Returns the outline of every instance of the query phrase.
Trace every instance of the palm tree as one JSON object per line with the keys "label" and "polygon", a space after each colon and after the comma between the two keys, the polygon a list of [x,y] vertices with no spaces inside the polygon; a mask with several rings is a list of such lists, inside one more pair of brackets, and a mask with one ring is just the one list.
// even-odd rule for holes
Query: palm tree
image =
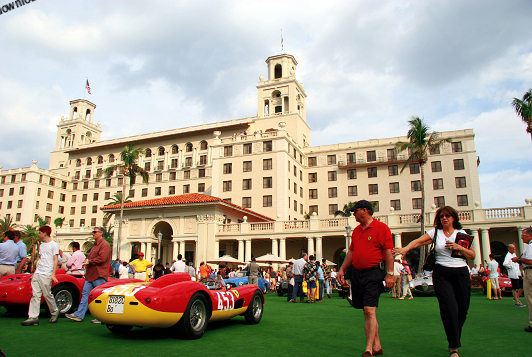
{"label": "palm tree", "polygon": [[53,221],[54,225],[57,229],[57,227],[62,227],[63,224],[65,220],[65,217],[59,217],[57,218]]}
{"label": "palm tree", "polygon": [[[122,192],[116,192],[107,204],[108,205],[122,204]],[[113,212],[106,212],[104,216],[104,220],[103,225],[105,226],[110,221],[112,217],[115,213]],[[123,203],[125,203],[132,202],[129,195],[125,198],[124,197]]]}
{"label": "palm tree", "polygon": [[[113,247],[113,240],[114,232],[112,232],[113,228],[110,224],[106,228],[104,224],[103,229],[104,229],[103,238],[111,245],[109,246]],[[94,240],[92,240],[87,242],[84,246],[85,250],[86,248],[86,253],[88,254],[94,245]]]}
{"label": "palm tree", "polygon": [[[134,144],[128,144],[120,153],[121,162],[105,168],[102,173],[107,177],[111,177],[116,172],[123,177],[122,193],[126,192],[125,191],[126,187],[126,181],[125,176],[129,177],[129,184],[131,189],[131,187],[137,175],[141,176],[144,183],[148,183],[149,177],[148,172],[139,166],[138,167],[137,161],[140,155],[144,153],[143,148],[134,148]],[[123,215],[124,195],[122,194],[120,204],[120,215],[118,233],[116,240],[113,245],[113,249],[116,257],[120,258],[120,244],[122,229]]]}
{"label": "palm tree", "polygon": [[348,202],[348,203],[344,205],[343,210],[337,210],[334,214],[334,216],[349,217],[353,214],[352,213],[350,210],[355,204],[355,202]]}
{"label": "palm tree", "polygon": [[13,219],[11,216],[7,216],[7,215],[0,219],[0,240],[3,239],[5,232],[12,230],[16,228],[16,224],[14,224]]}
{"label": "palm tree", "polygon": [[532,140],[532,89],[530,89],[523,95],[522,99],[514,98],[512,104],[516,112],[527,125],[526,131],[530,134]]}
{"label": "palm tree", "polygon": [[[420,218],[421,228],[421,234],[425,234],[425,213],[424,166],[427,162],[429,152],[438,150],[443,143],[450,141],[447,139],[441,139],[437,132],[430,131],[430,128],[419,117],[413,116],[409,123],[409,129],[407,135],[409,142],[398,142],[395,147],[398,153],[408,149],[409,156],[402,168],[401,173],[411,164],[419,164],[421,179],[421,214]],[[420,263],[417,272],[422,273],[422,266],[425,259],[426,250],[423,247],[420,254]]]}
{"label": "palm tree", "polygon": [[34,267],[37,260],[40,243],[38,235],[38,230],[40,226],[36,226],[29,224],[25,224],[27,225],[22,226],[22,230],[21,235],[23,241],[26,246],[30,256],[29,259],[30,260],[32,269],[36,268]]}

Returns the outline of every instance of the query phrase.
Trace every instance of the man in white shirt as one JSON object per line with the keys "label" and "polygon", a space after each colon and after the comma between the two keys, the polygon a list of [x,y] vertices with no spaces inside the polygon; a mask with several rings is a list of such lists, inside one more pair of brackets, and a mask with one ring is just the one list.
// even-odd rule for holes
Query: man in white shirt
{"label": "man in white shirt", "polygon": [[521,257],[516,257],[511,260],[521,264],[523,268],[524,274],[523,282],[524,292],[528,307],[529,311],[529,325],[523,329],[527,332],[532,332],[532,243],[531,245],[532,237],[532,227],[528,227],[523,230],[521,238],[524,244],[528,244],[527,248],[526,248]]}
{"label": "man in white shirt", "polygon": [[301,258],[295,261],[293,269],[294,279],[294,287],[292,293],[292,298],[290,302],[296,303],[297,296],[300,296],[300,302],[303,302],[304,297],[303,296],[303,269],[306,264],[308,257],[307,253],[303,253]]}
{"label": "man in white shirt", "polygon": [[508,252],[505,257],[503,265],[507,270],[508,276],[511,280],[512,284],[512,291],[514,302],[516,306],[522,307],[527,306],[520,302],[520,297],[523,291],[523,281],[519,265],[517,262],[513,262],[512,259],[516,257],[516,248],[514,244],[508,244]]}
{"label": "man in white shirt", "polygon": [[498,267],[499,267],[498,263],[494,258],[492,254],[489,255],[490,261],[488,264],[488,269],[490,273],[489,276],[490,281],[491,279],[491,284],[492,292],[495,292],[494,293],[495,297],[493,297],[493,293],[492,294],[492,299],[496,300],[498,299],[502,299],[502,295],[499,284],[498,279],[499,274],[498,271]]}
{"label": "man in white shirt", "polygon": [[181,272],[185,272],[186,264],[182,259],[182,255],[178,253],[177,260],[172,266],[170,269],[172,272],[176,273]]}
{"label": "man in white shirt", "polygon": [[400,259],[396,257],[394,261],[394,285],[392,291],[392,298],[398,298],[402,296],[401,291],[401,278],[400,280],[401,271],[403,268],[402,264],[400,263]]}

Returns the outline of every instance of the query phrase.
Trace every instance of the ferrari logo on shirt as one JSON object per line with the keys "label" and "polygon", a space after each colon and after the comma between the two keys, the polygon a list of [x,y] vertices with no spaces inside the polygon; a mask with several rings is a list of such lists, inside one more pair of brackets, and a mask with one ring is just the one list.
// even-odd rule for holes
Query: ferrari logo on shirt
{"label": "ferrari logo on shirt", "polygon": [[370,236],[368,236],[368,241],[372,239],[372,237]]}

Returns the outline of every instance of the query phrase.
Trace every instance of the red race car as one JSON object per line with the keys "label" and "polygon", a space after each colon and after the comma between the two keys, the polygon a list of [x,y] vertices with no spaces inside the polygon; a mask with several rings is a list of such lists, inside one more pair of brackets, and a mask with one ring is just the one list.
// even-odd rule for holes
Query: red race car
{"label": "red race car", "polygon": [[106,325],[108,329],[115,333],[123,333],[128,331],[134,326],[143,326],[165,328],[176,326],[183,336],[190,339],[200,338],[204,333],[209,321],[230,319],[238,315],[243,315],[248,324],[255,324],[260,322],[263,313],[264,295],[258,287],[253,285],[245,285],[228,289],[219,281],[209,278],[202,279],[200,282],[192,281],[188,273],[176,273],[163,276],[152,282],[142,282],[131,280],[116,280],[103,284],[92,290],[89,296],[89,308],[92,315]]}
{"label": "red race car", "polygon": [[[27,311],[32,294],[31,282],[32,274],[15,274],[5,276],[0,278],[0,305],[5,306],[8,311],[20,311],[24,309]],[[56,273],[57,283],[52,283],[52,291],[61,314],[70,313],[76,310],[79,303],[84,283],[84,279],[75,277],[65,273],[64,269],[58,269]],[[41,301],[46,306],[43,297]]]}

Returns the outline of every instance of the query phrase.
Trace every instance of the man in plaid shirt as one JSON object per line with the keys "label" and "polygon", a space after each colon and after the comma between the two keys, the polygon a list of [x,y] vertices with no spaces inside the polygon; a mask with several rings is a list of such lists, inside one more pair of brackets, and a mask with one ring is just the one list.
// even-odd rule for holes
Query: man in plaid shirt
{"label": "man in plaid shirt", "polygon": [[306,264],[303,270],[303,275],[304,279],[307,283],[307,302],[315,302],[315,293],[317,285],[317,276],[318,268],[315,263],[315,259],[314,255],[310,255],[309,260]]}
{"label": "man in plaid shirt", "polygon": [[324,282],[327,296],[330,298],[331,290],[331,268],[330,266],[326,264],[326,260],[324,257],[322,260],[322,268],[324,275]]}

